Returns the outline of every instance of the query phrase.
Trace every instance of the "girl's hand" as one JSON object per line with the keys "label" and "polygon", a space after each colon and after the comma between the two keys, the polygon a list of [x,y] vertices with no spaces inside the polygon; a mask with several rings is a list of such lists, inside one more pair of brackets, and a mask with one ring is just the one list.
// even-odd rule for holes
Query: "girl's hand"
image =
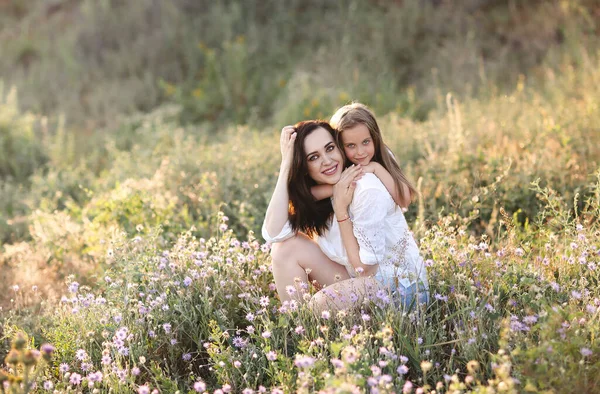
{"label": "girl's hand", "polygon": [[362,166],[362,168],[365,173],[374,173],[375,175],[376,170],[376,166],[378,163],[371,161],[369,164],[365,165]]}
{"label": "girl's hand", "polygon": [[356,186],[356,181],[362,177],[364,173],[360,165],[353,165],[343,171],[339,181],[333,187],[333,206],[335,214],[338,220],[343,220],[347,215],[347,210],[353,198],[353,194]]}
{"label": "girl's hand", "polygon": [[289,125],[282,128],[280,139],[280,148],[282,156],[282,160],[281,164],[282,168],[289,169],[292,163],[293,159],[293,151],[295,139],[297,134],[294,126]]}

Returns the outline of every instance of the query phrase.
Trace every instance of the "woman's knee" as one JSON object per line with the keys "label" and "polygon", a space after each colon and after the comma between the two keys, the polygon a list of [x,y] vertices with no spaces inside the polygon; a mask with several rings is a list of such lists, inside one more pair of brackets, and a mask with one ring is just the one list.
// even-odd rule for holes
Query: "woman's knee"
{"label": "woman's knee", "polygon": [[298,250],[298,245],[299,241],[298,236],[294,236],[289,238],[284,241],[275,243],[271,247],[271,258],[273,264],[278,265],[284,264],[295,258],[294,250]]}

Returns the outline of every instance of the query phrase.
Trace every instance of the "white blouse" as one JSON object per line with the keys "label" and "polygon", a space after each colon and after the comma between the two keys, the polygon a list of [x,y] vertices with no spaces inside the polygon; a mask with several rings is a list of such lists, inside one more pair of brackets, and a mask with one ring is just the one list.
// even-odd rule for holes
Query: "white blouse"
{"label": "white blouse", "polygon": [[[374,277],[384,285],[395,289],[397,284],[402,284],[406,288],[421,281],[421,286],[428,288],[426,269],[416,243],[409,229],[401,208],[396,205],[393,199],[381,181],[373,173],[366,173],[357,183],[352,202],[349,207],[349,216],[353,223],[353,231],[359,245],[360,261],[366,265],[372,265],[379,264],[379,269]],[[351,277],[355,277],[356,273],[353,267],[349,262],[342,240],[338,222],[332,218],[329,223],[329,229],[321,236],[317,238],[318,244],[323,252],[333,261],[344,266]],[[268,242],[273,243],[283,241],[295,235],[288,220],[279,234],[273,237],[268,234],[264,223],[262,229],[262,236]]]}

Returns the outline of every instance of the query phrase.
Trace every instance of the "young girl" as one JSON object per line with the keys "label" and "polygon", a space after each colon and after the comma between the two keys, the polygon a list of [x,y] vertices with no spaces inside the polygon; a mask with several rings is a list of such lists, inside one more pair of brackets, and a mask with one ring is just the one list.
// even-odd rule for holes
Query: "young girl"
{"label": "young girl", "polygon": [[[383,141],[380,129],[371,110],[363,104],[354,103],[342,107],[335,112],[330,121],[331,126],[337,130],[338,143],[344,150],[347,161],[346,166],[352,164],[362,167],[363,171],[374,173],[382,182],[396,203],[396,204],[406,209],[416,194],[416,190],[407,179],[401,170],[391,151]],[[310,189],[316,200],[321,200],[332,196],[332,185],[319,185]]]}

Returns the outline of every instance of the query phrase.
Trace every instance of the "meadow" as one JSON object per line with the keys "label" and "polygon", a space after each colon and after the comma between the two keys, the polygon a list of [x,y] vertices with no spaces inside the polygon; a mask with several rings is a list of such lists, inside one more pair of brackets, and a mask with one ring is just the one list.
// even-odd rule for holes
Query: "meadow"
{"label": "meadow", "polygon": [[[307,1],[221,2],[19,1],[0,2],[1,81],[0,86],[0,355],[0,392],[184,393],[363,393],[589,393],[600,392],[600,29],[600,6],[594,1],[466,1],[459,6],[423,1],[352,1],[336,4]],[[347,311],[314,315],[305,305],[278,301],[270,268],[269,246],[258,236],[279,166],[279,129],[304,118],[328,118],[337,107],[355,99],[366,103],[376,111],[385,139],[420,194],[406,214],[429,271],[431,303],[401,311],[383,295]],[[306,298],[315,290],[307,283]]]}

